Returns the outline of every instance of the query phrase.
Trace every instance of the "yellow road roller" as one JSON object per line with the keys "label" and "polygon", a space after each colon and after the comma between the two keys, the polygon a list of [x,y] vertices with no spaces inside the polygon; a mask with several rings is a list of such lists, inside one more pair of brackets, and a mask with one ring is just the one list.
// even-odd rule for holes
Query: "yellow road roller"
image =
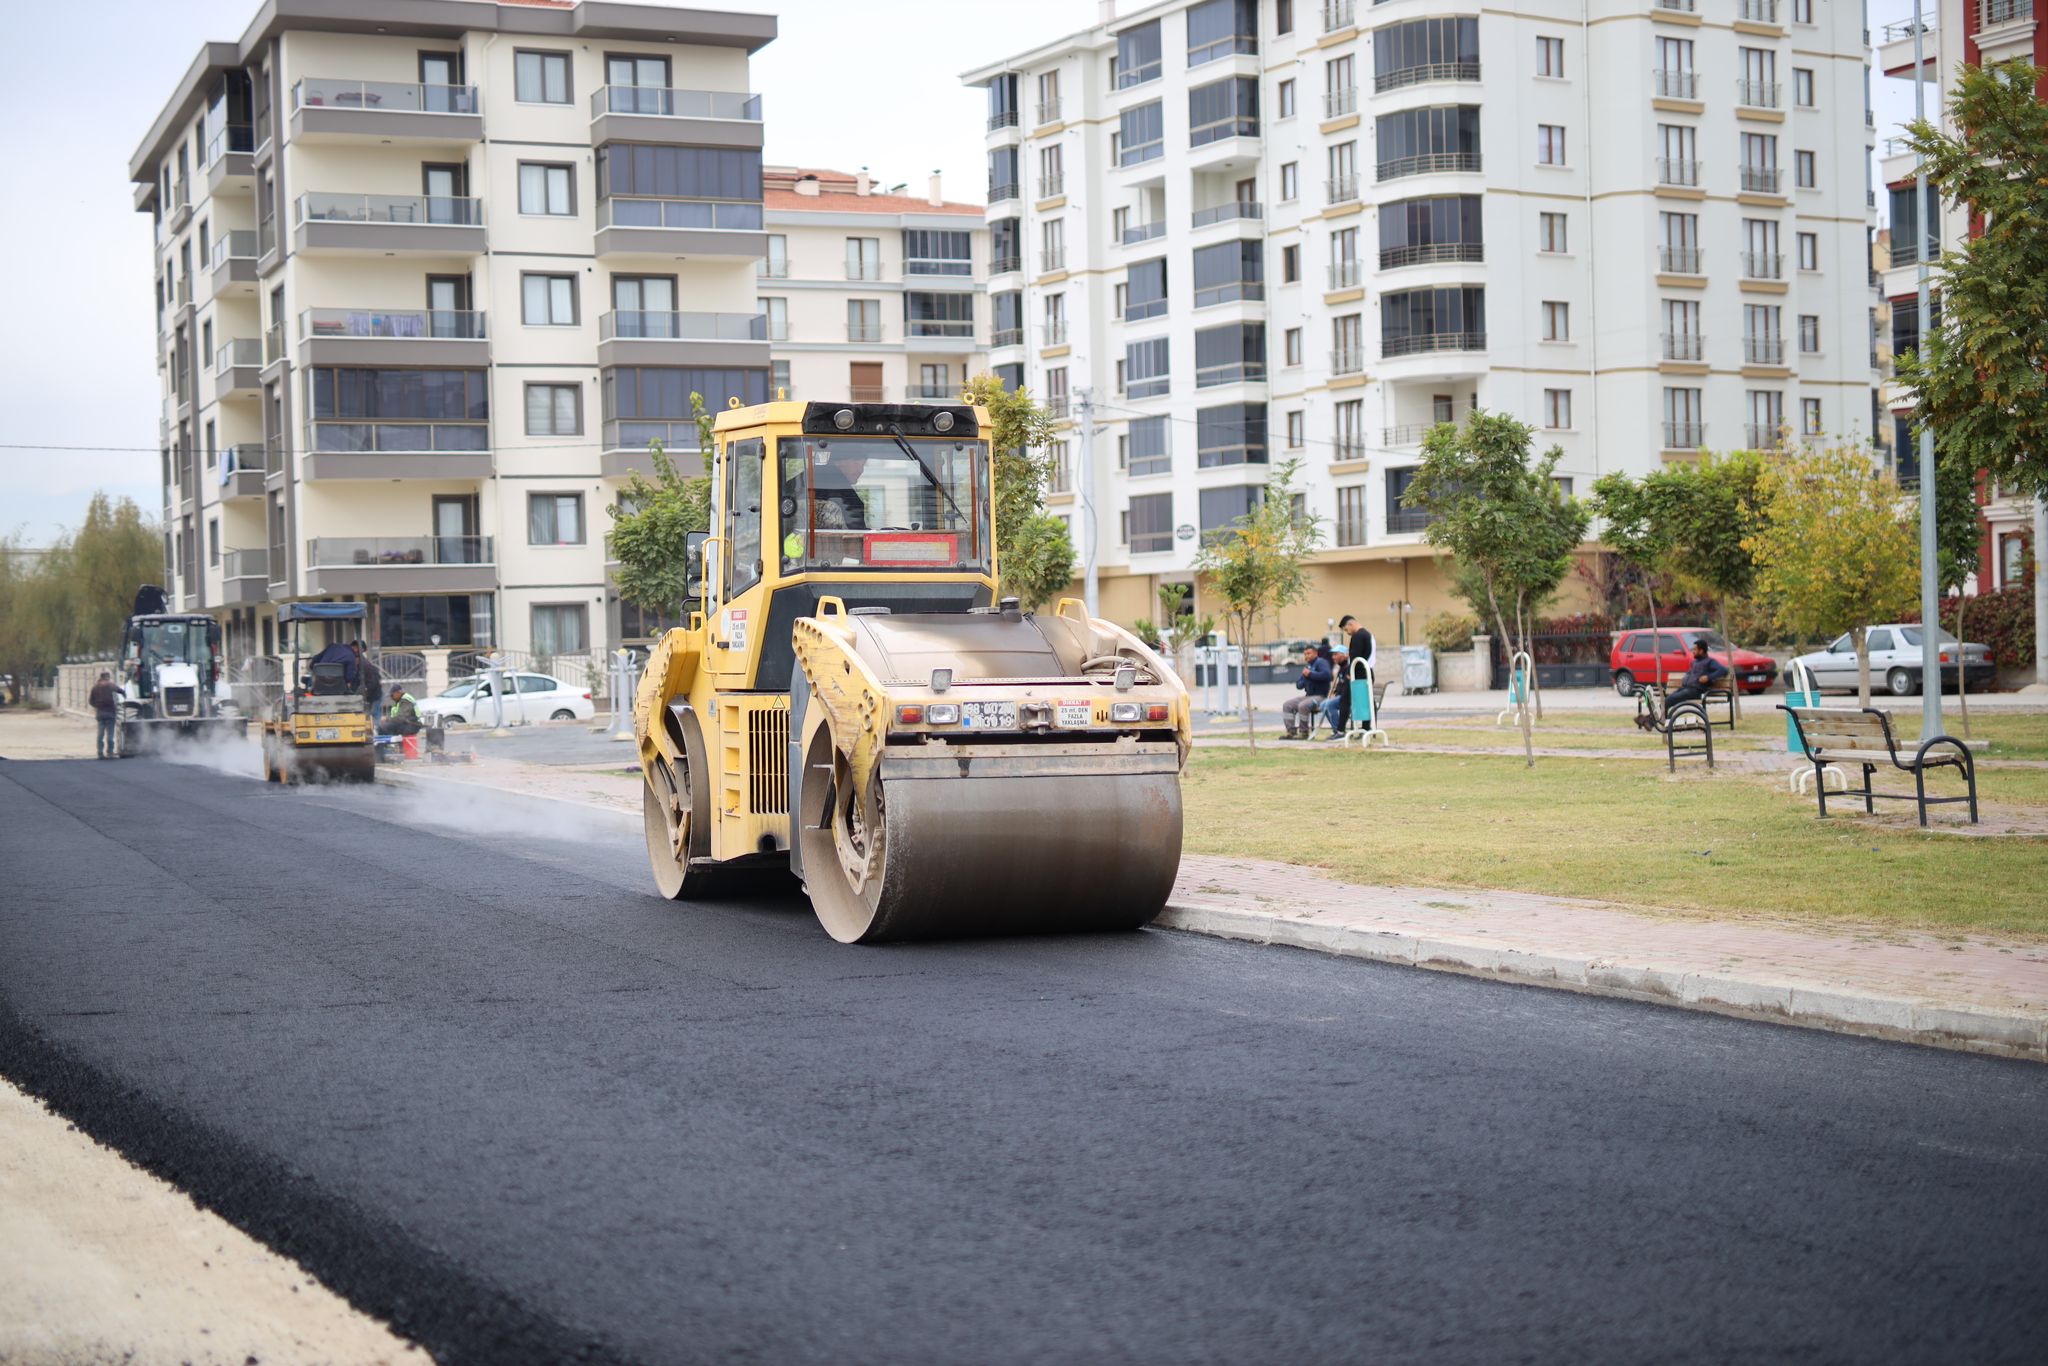
{"label": "yellow road roller", "polygon": [[841,942],[1142,927],[1164,907],[1178,868],[1182,837],[1180,780],[1191,746],[1189,695],[1179,679],[1136,635],[1066,599],[1051,614],[1027,614],[998,596],[988,413],[975,406],[783,401],[729,409],[716,417],[711,529],[690,538],[690,576],[700,608],[656,645],[634,701],[647,851],[660,894],[685,901],[715,894],[752,870],[787,868],[799,877],[826,932]]}
{"label": "yellow road roller", "polygon": [[357,663],[347,643],[360,635],[367,615],[364,603],[288,603],[279,608],[277,619],[283,638],[280,651],[290,660],[279,695],[266,701],[259,716],[264,771],[266,782],[337,781],[374,782],[375,776],[373,724],[361,692]]}

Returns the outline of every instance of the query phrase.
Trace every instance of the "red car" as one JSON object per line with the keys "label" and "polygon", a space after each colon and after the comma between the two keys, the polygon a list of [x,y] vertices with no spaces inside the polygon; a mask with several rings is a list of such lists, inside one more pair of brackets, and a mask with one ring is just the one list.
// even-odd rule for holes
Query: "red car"
{"label": "red car", "polygon": [[1745,650],[1735,650],[1731,665],[1728,645],[1713,629],[1663,626],[1656,631],[1642,630],[1616,633],[1611,652],[1610,671],[1618,694],[1633,697],[1639,682],[1656,682],[1675,686],[1691,666],[1694,641],[1705,640],[1710,656],[1732,669],[1743,693],[1761,693],[1769,688],[1777,673],[1777,664],[1768,656]]}

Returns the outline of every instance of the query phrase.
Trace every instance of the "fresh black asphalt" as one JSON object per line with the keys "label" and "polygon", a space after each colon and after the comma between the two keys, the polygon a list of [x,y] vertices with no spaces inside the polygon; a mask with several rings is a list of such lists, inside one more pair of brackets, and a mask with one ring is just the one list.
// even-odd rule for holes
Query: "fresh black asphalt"
{"label": "fresh black asphalt", "polygon": [[651,896],[637,831],[576,807],[421,789],[280,791],[233,772],[142,761],[0,763],[0,1070],[450,1361],[1068,1362],[1729,1361],[2038,1362],[2048,1334],[2048,1069],[1166,933],[858,949],[832,944],[786,887],[749,902],[686,908]]}

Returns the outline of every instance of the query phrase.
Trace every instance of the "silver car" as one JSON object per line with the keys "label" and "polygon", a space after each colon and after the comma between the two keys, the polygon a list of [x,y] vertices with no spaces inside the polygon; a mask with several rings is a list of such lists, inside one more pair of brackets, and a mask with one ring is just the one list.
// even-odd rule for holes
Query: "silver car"
{"label": "silver car", "polygon": [[[1922,691],[1922,626],[1892,623],[1871,627],[1868,634],[1872,687],[1902,698]],[[1856,690],[1858,677],[1857,657],[1851,636],[1847,632],[1822,650],[1798,656],[1792,663],[1804,665],[1820,690]],[[1990,685],[1997,674],[1990,647],[1978,642],[1960,645],[1967,681],[1972,690]],[[1937,627],[1943,685],[1946,690],[1954,689],[1959,645],[1954,635]],[[1788,689],[1794,685],[1795,673],[1789,665],[1785,677]]]}

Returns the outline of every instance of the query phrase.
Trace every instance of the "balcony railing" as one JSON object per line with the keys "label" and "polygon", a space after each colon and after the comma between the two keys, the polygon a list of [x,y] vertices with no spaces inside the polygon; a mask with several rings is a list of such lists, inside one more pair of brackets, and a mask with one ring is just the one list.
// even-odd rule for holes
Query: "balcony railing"
{"label": "balcony railing", "polygon": [[1021,257],[1017,255],[1010,255],[991,259],[991,275],[999,275],[1017,272],[1021,270]]}
{"label": "balcony railing", "polygon": [[1771,450],[1781,448],[1784,437],[1781,422],[1767,424],[1751,423],[1745,424],[1745,436],[1748,449]]}
{"label": "balcony railing", "polygon": [[607,114],[758,122],[762,120],[761,95],[744,92],[728,92],[654,87],[614,85],[598,88],[591,96],[591,111],[593,119]]}
{"label": "balcony railing", "polygon": [[1678,70],[1653,67],[1652,73],[1654,93],[1656,97],[1691,100],[1696,98],[1697,82],[1696,73],[1690,70]]}
{"label": "balcony railing", "polygon": [[1197,368],[1195,372],[1195,387],[1199,389],[1237,383],[1262,383],[1266,378],[1265,364],[1258,360],[1240,360],[1218,365]]}
{"label": "balcony railing", "polygon": [[1765,252],[1744,252],[1742,256],[1744,278],[1759,280],[1772,280],[1781,279],[1783,274],[1783,253]]}
{"label": "balcony railing", "polygon": [[481,311],[427,309],[307,308],[299,314],[299,335],[301,339],[411,339],[482,340],[486,335],[485,314]]}
{"label": "balcony railing", "polygon": [[1363,373],[1364,366],[1364,354],[1362,346],[1333,349],[1329,354],[1331,374],[1339,376]]}
{"label": "balcony railing", "polygon": [[1047,395],[1044,400],[1044,406],[1048,415],[1056,419],[1064,419],[1070,415],[1070,400],[1068,395],[1061,393]]}
{"label": "balcony railing", "polygon": [[1387,336],[1382,339],[1381,352],[1383,358],[1433,352],[1481,351],[1486,348],[1486,333],[1482,331],[1448,331]]}
{"label": "balcony railing", "polygon": [[1358,91],[1355,84],[1326,92],[1324,96],[1324,119],[1334,119],[1357,113],[1357,103]]}
{"label": "balcony railing", "polygon": [[1782,170],[1777,168],[1744,166],[1740,170],[1740,187],[1743,192],[1772,195],[1780,195],[1782,184]]}
{"label": "balcony railing", "polygon": [[1980,0],[1980,28],[1988,28],[1995,25],[2031,20],[2035,14],[2035,0]]}
{"label": "balcony railing", "polygon": [[665,199],[612,196],[598,200],[596,227],[643,228],[734,231],[760,231],[763,226],[763,207],[759,202]]}
{"label": "balcony railing", "polygon": [[1331,204],[1354,202],[1359,198],[1359,186],[1358,177],[1354,175],[1332,177],[1326,181],[1326,201]]}
{"label": "balcony railing", "polygon": [[309,423],[312,451],[342,453],[426,453],[471,454],[489,451],[488,425],[483,422],[383,421],[375,422],[317,420]]}
{"label": "balcony railing", "polygon": [[1696,333],[1663,333],[1662,338],[1662,356],[1665,360],[1683,362],[1702,362],[1704,354],[1704,337]]}
{"label": "balcony railing", "polygon": [[190,186],[189,179],[181,177],[173,181],[170,194],[170,201],[166,216],[174,216],[190,207]]}
{"label": "balcony railing", "polygon": [[193,292],[190,275],[179,277],[176,281],[174,292],[175,302],[178,307],[189,307],[193,301]]}
{"label": "balcony railing", "polygon": [[1400,424],[1382,428],[1383,444],[1390,447],[1404,447],[1419,446],[1436,427],[1445,423],[1454,423],[1470,411],[1462,407],[1451,415],[1430,422]]}
{"label": "balcony railing", "polygon": [[1122,232],[1121,241],[1122,245],[1133,245],[1162,236],[1166,231],[1166,224],[1164,218],[1150,222],[1126,225]]}
{"label": "balcony railing", "polygon": [[258,253],[260,257],[270,255],[277,247],[274,217],[265,217],[260,220],[257,232]]}
{"label": "balcony railing", "polygon": [[217,349],[214,366],[216,374],[237,367],[261,367],[263,363],[263,342],[257,338],[235,338],[227,341]]}
{"label": "balcony railing", "polygon": [[1658,161],[1658,183],[1666,186],[1699,187],[1701,163],[1697,159],[1660,157]]}
{"label": "balcony railing", "polygon": [[1406,534],[1426,531],[1435,519],[1434,514],[1426,509],[1411,509],[1397,505],[1389,507],[1386,518],[1388,534]]}
{"label": "balcony railing", "polygon": [[1362,262],[1356,258],[1345,259],[1341,258],[1330,263],[1328,267],[1328,290],[1337,291],[1358,288],[1362,282]]}
{"label": "balcony railing", "polygon": [[1696,8],[1696,0],[1655,0],[1655,7],[1669,11],[1692,13]]}
{"label": "balcony railing", "polygon": [[1476,82],[1481,80],[1481,64],[1476,61],[1426,63],[1375,74],[1375,93],[1382,93],[1418,84],[1436,82]]}
{"label": "balcony railing", "polygon": [[1380,269],[1389,269],[1422,264],[1456,262],[1480,262],[1484,260],[1484,245],[1479,242],[1449,242],[1443,243],[1414,244],[1381,249],[1380,255]]}
{"label": "balcony railing", "polygon": [[1164,295],[1154,298],[1127,302],[1121,315],[1123,321],[1134,322],[1157,316],[1162,316],[1168,311],[1168,298]]}
{"label": "balcony railing", "polygon": [[483,222],[482,200],[475,198],[439,196],[403,196],[310,192],[300,195],[295,202],[297,222],[330,221],[382,224],[476,226]]}
{"label": "balcony railing", "polygon": [[268,583],[268,549],[229,549],[222,554],[223,578],[229,581],[247,579]]}
{"label": "balcony railing", "polygon": [[1323,27],[1325,33],[1335,32],[1353,26],[1355,22],[1356,0],[1325,0],[1323,7]]}
{"label": "balcony railing", "polygon": [[202,162],[202,168],[209,168],[229,153],[252,153],[255,144],[253,126],[245,124],[229,124],[219,130],[206,144]]}
{"label": "balcony railing", "polygon": [[846,324],[847,341],[855,343],[879,343],[882,339],[882,325],[878,323],[850,322]]}
{"label": "balcony railing", "polygon": [[1705,428],[1703,423],[1683,421],[1675,422],[1668,421],[1663,423],[1663,448],[1673,450],[1699,449],[1705,443]]}
{"label": "balcony railing", "polygon": [[694,418],[680,417],[671,419],[648,418],[618,419],[604,422],[601,429],[601,439],[606,450],[639,452],[647,450],[650,443],[658,441],[668,451],[698,449],[699,435]]}
{"label": "balcony railing", "polygon": [[913,319],[906,320],[905,328],[907,338],[937,338],[972,339],[974,332],[974,323],[970,320],[934,319]]}
{"label": "balcony railing", "polygon": [[[1914,35],[1915,25],[1910,19],[1885,25],[1881,31],[1881,43],[1886,44],[1902,41],[1910,41]],[[1934,17],[1929,16],[1920,23],[1919,30],[1931,40],[1937,26]]]}
{"label": "balcony railing", "polygon": [[1744,340],[1745,362],[1752,365],[1773,366],[1783,366],[1785,351],[1782,337],[1764,336],[1746,336]]}
{"label": "balcony railing", "polygon": [[883,277],[879,261],[850,260],[845,263],[845,278],[851,281],[878,281]]}
{"label": "balcony railing", "polygon": [[255,259],[258,254],[258,233],[253,230],[231,230],[221,234],[213,243],[210,265],[217,270],[232,259]]}
{"label": "balcony railing", "polygon": [[1778,24],[1779,0],[1739,0],[1738,17],[1744,21],[1765,24]]}
{"label": "balcony railing", "polygon": [[988,190],[988,199],[991,204],[1016,199],[1020,196],[1018,185],[1014,182],[1001,182],[991,181]]}
{"label": "balcony railing", "polygon": [[1660,270],[1666,273],[1689,275],[1701,274],[1702,253],[1698,248],[1665,246],[1660,248]]}
{"label": "balcony railing", "polygon": [[480,98],[474,86],[309,78],[296,82],[291,91],[293,111],[309,107],[335,107],[376,112],[474,114],[480,113]]}
{"label": "balcony railing", "polygon": [[990,132],[1006,128],[1019,126],[1019,116],[1016,110],[1006,110],[990,115],[987,120],[987,128]]}
{"label": "balcony railing", "polygon": [[307,542],[307,567],[320,568],[433,565],[489,565],[494,563],[494,538],[487,536],[431,536],[413,537],[316,537]]}
{"label": "balcony railing", "polygon": [[1441,173],[1474,173],[1482,171],[1482,156],[1476,152],[1440,152],[1401,157],[1380,161],[1377,167],[1377,179],[1381,182],[1414,175]]}
{"label": "balcony railing", "polygon": [[[1889,266],[1894,268],[1902,265],[1917,264],[1920,258],[1920,243],[1916,240],[1900,240],[1895,237],[1890,247],[1889,256]],[[1941,252],[1939,241],[1932,244],[1927,258],[1931,261],[1939,259]]]}
{"label": "balcony railing", "polygon": [[1255,220],[1261,219],[1263,215],[1262,205],[1256,202],[1239,200],[1195,210],[1192,214],[1192,226],[1198,228],[1221,222],[1244,219]]}
{"label": "balcony railing", "polygon": [[264,344],[263,359],[266,366],[279,363],[284,359],[285,348],[284,343],[284,330],[281,323],[270,327],[264,334]]}
{"label": "balcony railing", "polygon": [[788,259],[764,258],[757,266],[757,278],[768,279],[785,279],[789,277],[790,271]]}
{"label": "balcony railing", "polygon": [[991,334],[991,348],[1022,346],[1024,334],[1021,328],[995,329]]}
{"label": "balcony railing", "polygon": [[614,310],[601,314],[599,320],[599,340],[699,340],[758,341],[770,339],[769,320],[765,314],[738,313]]}
{"label": "balcony railing", "polygon": [[1035,126],[1042,127],[1061,121],[1062,103],[1058,98],[1041,102],[1036,107],[1037,120]]}
{"label": "balcony railing", "polygon": [[906,386],[905,396],[909,401],[930,402],[955,402],[961,397],[962,386],[955,382],[928,383],[914,382]]}
{"label": "balcony railing", "polygon": [[1042,337],[1041,346],[1046,347],[1056,347],[1067,343],[1067,325],[1065,319],[1051,319],[1042,324]]}
{"label": "balcony railing", "polygon": [[1065,268],[1064,247],[1043,249],[1040,253],[1040,269],[1042,274],[1055,272]]}
{"label": "balcony railing", "polygon": [[1041,176],[1037,183],[1037,198],[1042,200],[1057,197],[1064,193],[1064,175]]}
{"label": "balcony railing", "polygon": [[236,473],[249,472],[260,475],[266,472],[267,466],[265,449],[260,443],[244,443],[226,447],[221,450],[219,458],[219,480],[222,485],[227,485]]}
{"label": "balcony railing", "polygon": [[1780,106],[1782,91],[1781,83],[1742,79],[1737,81],[1737,103],[1744,107],[1768,109],[1776,109]]}

